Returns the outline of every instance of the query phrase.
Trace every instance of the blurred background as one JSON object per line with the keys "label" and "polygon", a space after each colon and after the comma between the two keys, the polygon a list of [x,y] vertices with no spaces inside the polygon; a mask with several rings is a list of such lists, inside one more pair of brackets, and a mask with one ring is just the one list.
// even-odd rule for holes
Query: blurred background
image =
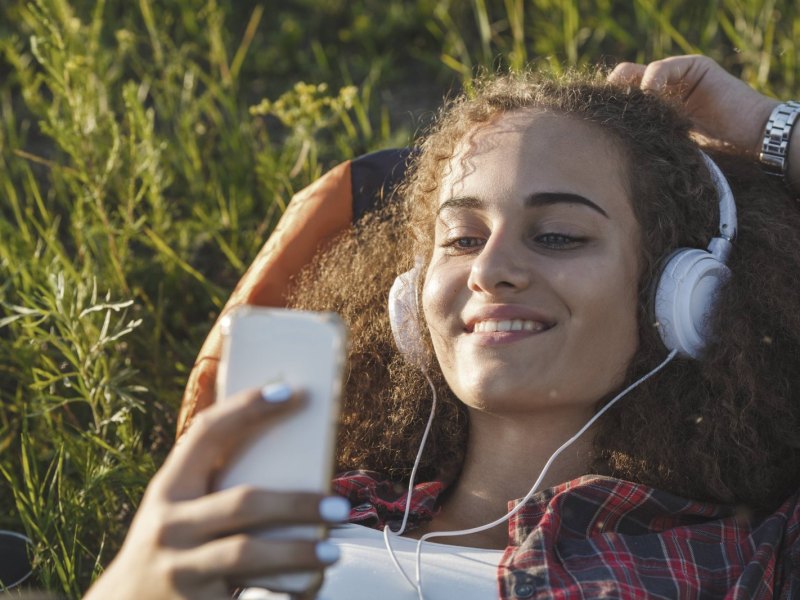
{"label": "blurred background", "polygon": [[23,532],[34,541],[32,587],[78,598],[118,549],[146,484],[172,445],[177,407],[192,362],[219,309],[280,216],[292,195],[339,161],[378,149],[408,145],[426,126],[443,97],[469,85],[478,70],[542,68],[558,72],[573,66],[612,66],[622,60],[646,62],[676,54],[706,53],[762,92],[787,100],[800,95],[798,55],[794,40],[800,37],[800,12],[796,0],[627,0],[235,0],[3,0],[0,4],[0,528]]}

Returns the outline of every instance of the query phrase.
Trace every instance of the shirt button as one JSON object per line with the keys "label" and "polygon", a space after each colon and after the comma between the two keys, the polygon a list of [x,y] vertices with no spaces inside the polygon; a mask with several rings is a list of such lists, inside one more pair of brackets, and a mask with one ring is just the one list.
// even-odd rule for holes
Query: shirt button
{"label": "shirt button", "polygon": [[515,585],[514,589],[514,593],[515,597],[520,598],[528,598],[532,597],[535,591],[533,585],[525,583]]}
{"label": "shirt button", "polygon": [[535,587],[532,576],[530,574],[520,570],[514,572],[514,577],[516,581],[513,588],[513,593],[515,598],[532,598],[535,592]]}

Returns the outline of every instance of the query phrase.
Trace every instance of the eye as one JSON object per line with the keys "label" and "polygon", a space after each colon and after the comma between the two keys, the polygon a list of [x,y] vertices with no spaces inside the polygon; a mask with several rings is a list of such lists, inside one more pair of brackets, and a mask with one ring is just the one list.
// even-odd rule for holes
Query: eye
{"label": "eye", "polygon": [[585,241],[585,238],[558,233],[546,233],[538,236],[534,239],[537,243],[549,249],[554,249],[558,250],[563,249],[567,249],[578,246]]}
{"label": "eye", "polygon": [[483,240],[479,238],[473,237],[461,237],[454,240],[451,245],[461,248],[471,248],[478,247],[483,244]]}
{"label": "eye", "polygon": [[443,242],[441,246],[457,253],[460,252],[467,252],[479,249],[485,244],[485,240],[481,237],[467,236],[462,236],[458,237],[454,237]]}

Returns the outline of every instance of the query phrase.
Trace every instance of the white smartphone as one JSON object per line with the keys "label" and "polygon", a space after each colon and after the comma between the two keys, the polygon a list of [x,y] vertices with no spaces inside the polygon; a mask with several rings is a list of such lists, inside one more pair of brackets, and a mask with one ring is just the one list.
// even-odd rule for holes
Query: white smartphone
{"label": "white smartphone", "polygon": [[[216,401],[221,403],[242,390],[261,387],[274,382],[282,382],[304,392],[304,402],[299,410],[267,427],[239,452],[217,477],[216,489],[224,489],[243,484],[249,484],[280,491],[307,491],[328,493],[333,473],[335,444],[346,351],[346,327],[336,314],[245,306],[232,311],[222,321],[223,349],[217,378]],[[282,592],[301,592],[321,585],[320,575],[315,573],[298,573],[250,580],[247,584]],[[322,539],[328,534],[325,527],[298,526],[267,530],[260,535],[272,539]]]}

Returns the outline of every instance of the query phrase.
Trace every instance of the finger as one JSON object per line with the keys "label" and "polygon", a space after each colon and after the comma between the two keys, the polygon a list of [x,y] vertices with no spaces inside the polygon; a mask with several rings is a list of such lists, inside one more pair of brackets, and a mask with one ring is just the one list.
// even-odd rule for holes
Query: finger
{"label": "finger", "polygon": [[242,534],[212,541],[197,548],[183,553],[177,559],[176,573],[180,577],[209,579],[222,578],[235,583],[250,578],[303,571],[320,571],[338,560],[340,555],[338,547],[326,541],[270,540]]}
{"label": "finger", "polygon": [[640,87],[644,90],[651,91],[661,95],[677,93],[682,97],[686,97],[702,78],[704,73],[708,70],[713,62],[708,57],[697,55],[688,55],[664,59],[650,63],[646,66],[641,78]]}
{"label": "finger", "polygon": [[175,447],[154,480],[157,488],[173,501],[200,497],[208,492],[210,479],[216,467],[230,458],[237,449],[269,423],[287,415],[301,403],[301,395],[282,384],[268,386],[262,390],[252,390],[238,394],[225,402],[214,405],[197,416],[180,444]]}
{"label": "finger", "polygon": [[607,78],[611,83],[625,84],[633,86],[638,86],[645,71],[645,65],[628,62],[622,62],[615,66]]}
{"label": "finger", "polygon": [[287,525],[306,524],[315,524],[319,525],[346,522],[350,513],[350,504],[346,499],[336,496],[327,496],[318,493],[269,491],[251,486],[239,486],[213,493],[198,499],[172,505],[168,543],[181,546],[192,545],[218,537],[243,532],[248,530]]}

